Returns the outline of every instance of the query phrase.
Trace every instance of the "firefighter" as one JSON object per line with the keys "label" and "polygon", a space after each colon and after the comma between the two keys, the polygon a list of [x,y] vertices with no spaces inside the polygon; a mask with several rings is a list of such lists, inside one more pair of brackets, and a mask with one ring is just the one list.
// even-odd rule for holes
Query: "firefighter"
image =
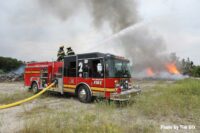
{"label": "firefighter", "polygon": [[64,46],[60,46],[60,47],[57,54],[57,61],[63,61],[65,54],[64,50]]}
{"label": "firefighter", "polygon": [[75,55],[75,53],[70,46],[69,48],[68,46],[66,55]]}

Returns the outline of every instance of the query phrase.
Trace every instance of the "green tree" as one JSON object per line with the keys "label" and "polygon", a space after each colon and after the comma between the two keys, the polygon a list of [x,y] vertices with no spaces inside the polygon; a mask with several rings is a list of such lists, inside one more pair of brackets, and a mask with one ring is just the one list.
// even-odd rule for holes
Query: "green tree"
{"label": "green tree", "polygon": [[2,70],[4,72],[8,72],[16,69],[20,67],[23,63],[23,62],[18,60],[14,58],[6,57],[1,57],[0,55],[0,70]]}
{"label": "green tree", "polygon": [[200,77],[200,66],[194,66],[194,68],[192,70],[192,76],[196,77]]}

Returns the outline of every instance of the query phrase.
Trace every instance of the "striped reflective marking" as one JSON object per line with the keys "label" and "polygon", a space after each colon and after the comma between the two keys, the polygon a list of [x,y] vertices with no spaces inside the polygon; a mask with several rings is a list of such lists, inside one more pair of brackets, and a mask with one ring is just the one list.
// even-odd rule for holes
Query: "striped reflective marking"
{"label": "striped reflective marking", "polygon": [[63,87],[64,92],[70,92],[74,93],[75,91],[76,86],[74,85],[64,85],[64,89]]}
{"label": "striped reflective marking", "polygon": [[40,71],[26,71],[25,74],[33,74],[31,73],[35,74],[40,73]]}
{"label": "striped reflective marking", "polygon": [[73,92],[74,94],[75,90],[76,89],[67,88],[62,89],[65,91],[63,92]]}
{"label": "striped reflective marking", "polygon": [[76,88],[76,85],[64,85],[65,88],[69,88],[74,89]]}
{"label": "striped reflective marking", "polygon": [[[115,88],[103,88],[95,87],[91,87],[92,92],[93,91],[100,92],[105,92],[103,91],[110,92],[115,92]],[[71,89],[72,90],[76,88],[76,85],[64,85],[64,88]]]}
{"label": "striped reflective marking", "polygon": [[26,68],[39,68],[44,67],[48,67],[48,65],[35,65],[33,66],[26,66]]}
{"label": "striped reflective marking", "polygon": [[103,92],[101,91],[105,92],[103,91],[110,92],[115,92],[115,88],[104,88],[106,89],[102,88],[96,87],[92,87],[90,88],[94,91],[98,91]]}

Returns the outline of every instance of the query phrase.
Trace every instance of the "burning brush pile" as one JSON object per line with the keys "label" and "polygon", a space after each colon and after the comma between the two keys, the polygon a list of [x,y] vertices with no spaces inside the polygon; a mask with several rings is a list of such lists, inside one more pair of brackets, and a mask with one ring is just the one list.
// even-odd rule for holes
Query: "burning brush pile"
{"label": "burning brush pile", "polygon": [[142,72],[136,75],[140,78],[145,79],[158,79],[173,80],[183,79],[188,77],[187,75],[183,75],[181,72],[181,68],[178,68],[176,64],[177,63],[167,63],[164,65],[164,69],[160,70],[156,70],[155,68],[149,67],[147,68]]}
{"label": "burning brush pile", "polygon": [[23,79],[24,67],[26,66],[22,66],[17,69],[17,70],[9,72],[10,73],[6,73],[0,74],[0,82],[11,82],[18,81],[22,81]]}
{"label": "burning brush pile", "polygon": [[19,81],[23,80],[23,74],[19,74],[12,72],[5,74],[1,74],[0,77],[0,82],[8,82]]}

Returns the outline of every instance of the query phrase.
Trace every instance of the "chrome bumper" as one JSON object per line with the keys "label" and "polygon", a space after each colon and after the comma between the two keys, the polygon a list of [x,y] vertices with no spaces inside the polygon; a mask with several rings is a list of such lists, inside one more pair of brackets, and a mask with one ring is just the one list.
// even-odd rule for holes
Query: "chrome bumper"
{"label": "chrome bumper", "polygon": [[122,92],[118,94],[119,93],[112,93],[110,99],[110,100],[119,101],[126,101],[130,99],[132,95],[133,96],[141,93],[141,90],[139,86],[135,86],[137,87],[134,87],[128,90],[124,91],[122,91]]}

